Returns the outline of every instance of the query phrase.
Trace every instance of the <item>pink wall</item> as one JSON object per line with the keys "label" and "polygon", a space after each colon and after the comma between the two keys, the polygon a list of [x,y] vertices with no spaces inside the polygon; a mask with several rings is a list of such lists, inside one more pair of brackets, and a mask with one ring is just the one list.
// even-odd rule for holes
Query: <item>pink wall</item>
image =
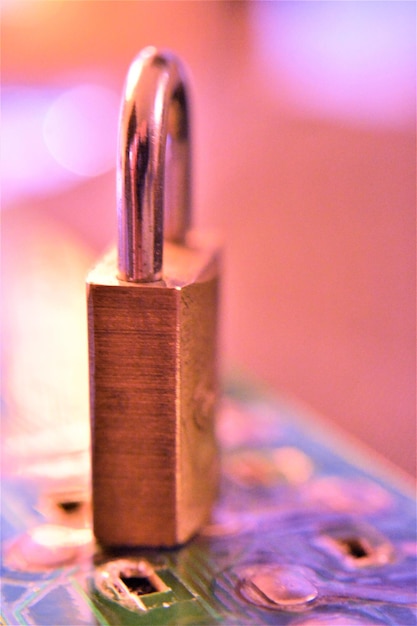
{"label": "pink wall", "polygon": [[[238,368],[284,392],[298,396],[412,474],[415,470],[415,102],[415,7],[411,2],[311,3],[247,3],[12,2],[5,3],[2,31],[3,83],[60,89],[82,82],[101,84],[119,94],[128,63],[142,46],[151,43],[176,49],[188,63],[194,76],[195,133],[195,221],[198,226],[219,228],[226,244],[222,339],[224,371],[229,372]],[[3,232],[12,243],[18,228],[30,228],[31,221],[60,223],[60,236],[98,255],[115,236],[113,171],[98,178],[62,178],[62,187],[54,188],[47,176],[37,188],[20,186],[10,202]],[[5,271],[16,279],[24,269],[5,265]]]}

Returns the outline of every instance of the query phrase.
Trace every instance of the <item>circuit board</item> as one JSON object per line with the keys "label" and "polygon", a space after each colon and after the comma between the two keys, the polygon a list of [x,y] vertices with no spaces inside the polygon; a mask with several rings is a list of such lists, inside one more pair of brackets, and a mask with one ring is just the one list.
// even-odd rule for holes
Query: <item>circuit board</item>
{"label": "circuit board", "polygon": [[[227,624],[231,626],[273,624],[346,626],[380,624],[396,626],[416,624],[416,505],[410,485],[390,473],[388,467],[328,432],[321,421],[287,402],[247,392],[246,388],[238,385],[227,392],[220,411],[218,432],[222,450],[223,467],[220,495],[210,523],[188,544],[175,550],[134,549],[108,553],[96,546],[91,530],[88,482],[64,481],[65,490],[50,489],[41,478],[5,471],[2,492],[2,545],[3,551],[1,624],[53,626],[188,624],[192,625]],[[80,457],[71,460],[82,469]],[[59,471],[72,464],[68,458]],[[108,511],[117,520],[118,511]]]}

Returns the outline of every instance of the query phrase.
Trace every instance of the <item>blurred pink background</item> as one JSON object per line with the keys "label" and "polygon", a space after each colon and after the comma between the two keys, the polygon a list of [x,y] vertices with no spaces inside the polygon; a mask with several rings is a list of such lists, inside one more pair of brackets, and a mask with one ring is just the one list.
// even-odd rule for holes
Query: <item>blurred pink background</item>
{"label": "blurred pink background", "polygon": [[[251,379],[266,382],[273,390],[296,396],[411,474],[415,474],[415,257],[416,147],[415,131],[416,57],[415,4],[408,2],[164,2],[4,0],[2,7],[2,50],[3,342],[4,398],[17,414],[32,416],[34,426],[56,411],[70,422],[76,413],[85,424],[87,400],[83,276],[89,265],[116,239],[114,164],[119,99],[128,65],[142,47],[150,44],[175,50],[190,68],[194,109],[194,225],[219,230],[226,246],[222,317],[222,363],[225,376],[245,372]],[[80,399],[74,401],[74,384]]]}

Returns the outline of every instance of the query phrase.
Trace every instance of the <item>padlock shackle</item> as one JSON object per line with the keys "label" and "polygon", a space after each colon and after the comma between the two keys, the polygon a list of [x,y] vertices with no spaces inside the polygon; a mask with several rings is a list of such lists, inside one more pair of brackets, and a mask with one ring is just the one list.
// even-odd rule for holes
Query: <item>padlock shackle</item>
{"label": "padlock shackle", "polygon": [[151,282],[162,278],[163,238],[183,244],[190,219],[190,173],[191,168],[189,116],[187,88],[183,69],[180,62],[174,55],[149,47],[143,50],[132,63],[126,79],[119,128],[119,146],[117,180],[119,279],[134,282]]}

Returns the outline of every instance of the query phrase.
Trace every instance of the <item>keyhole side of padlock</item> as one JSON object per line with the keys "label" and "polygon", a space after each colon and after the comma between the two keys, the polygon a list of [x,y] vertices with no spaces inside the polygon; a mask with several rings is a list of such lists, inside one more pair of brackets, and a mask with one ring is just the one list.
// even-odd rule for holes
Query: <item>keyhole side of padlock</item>
{"label": "keyhole side of padlock", "polygon": [[117,181],[118,229],[118,277],[122,280],[132,282],[154,282],[162,278],[164,239],[182,245],[190,225],[190,199],[191,177],[189,102],[184,68],[176,57],[170,53],[161,53],[151,46],[142,51],[132,64],[125,85],[120,121]]}

